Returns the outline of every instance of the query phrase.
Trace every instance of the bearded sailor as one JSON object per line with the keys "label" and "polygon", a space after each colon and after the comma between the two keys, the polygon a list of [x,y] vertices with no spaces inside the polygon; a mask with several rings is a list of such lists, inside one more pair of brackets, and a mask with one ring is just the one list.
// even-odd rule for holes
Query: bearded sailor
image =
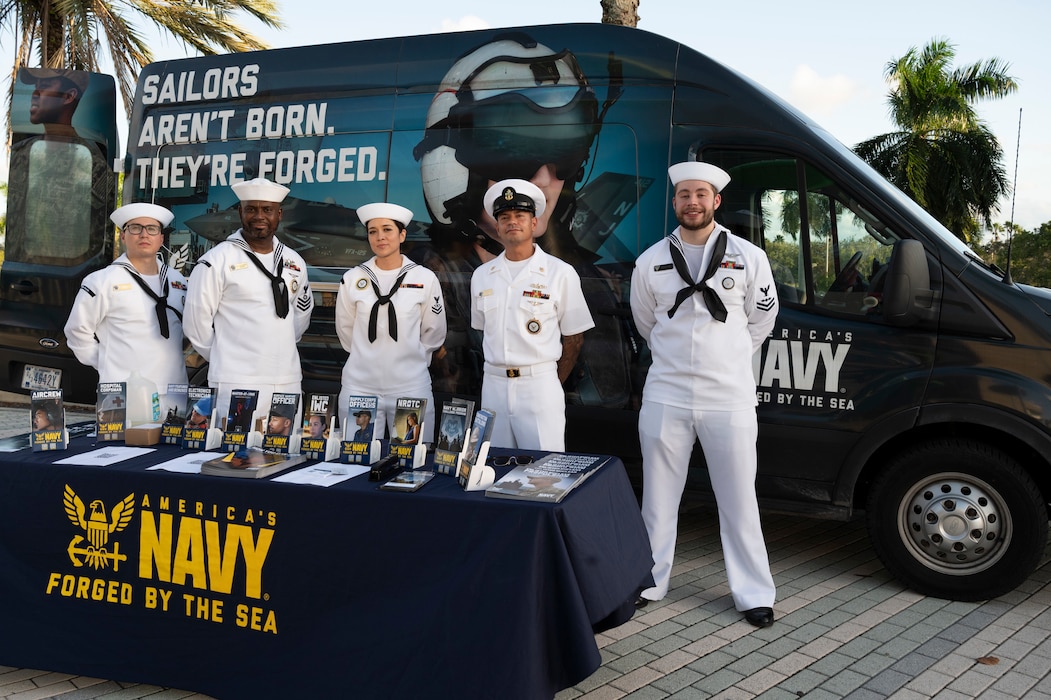
{"label": "bearded sailor", "polygon": [[639,420],[643,465],[642,513],[649,535],[655,563],[652,573],[656,585],[641,592],[637,607],[664,598],[669,589],[675,548],[678,509],[695,440],[700,441],[718,505],[721,540],[729,585],[735,606],[752,626],[765,627],[774,623],[775,587],[768,561],[755,488],[757,426],[755,384],[751,358],[775,325],[778,305],[771,268],[764,251],[731,233],[713,219],[731,175],[714,165],[693,161],[673,165],[668,170],[674,193],[672,204],[679,226],[668,236],[639,255],[631,282],[630,306],[637,328],[649,346],[653,362],[647,374]]}

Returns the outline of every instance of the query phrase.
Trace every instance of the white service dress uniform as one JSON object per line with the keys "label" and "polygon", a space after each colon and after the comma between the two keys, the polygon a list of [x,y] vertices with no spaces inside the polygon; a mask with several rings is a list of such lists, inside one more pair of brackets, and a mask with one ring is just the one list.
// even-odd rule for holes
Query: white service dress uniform
{"label": "white service dress uniform", "polygon": [[[644,471],[642,511],[653,549],[655,587],[642,591],[642,597],[657,601],[667,595],[674,555],[678,511],[695,437],[701,442],[718,505],[722,546],[729,584],[738,611],[773,606],[775,595],[755,491],[757,425],[755,383],[751,358],[773,328],[779,307],[769,261],[762,250],[717,225],[704,247],[683,245],[679,228],[639,256],[632,279],[630,304],[637,328],[650,347],[653,360],[645,384],[639,422]],[[677,295],[686,285],[674,267],[669,244],[686,251],[685,259],[701,260],[701,265],[689,267],[695,281],[707,267],[717,235],[726,235],[726,252],[713,277],[704,283],[718,294],[728,313],[724,323],[714,319],[700,293],[689,295],[669,319]]]}
{"label": "white service dress uniform", "polygon": [[557,363],[562,353],[562,337],[583,333],[595,325],[582,292],[579,276],[569,264],[548,254],[535,244],[533,255],[523,262],[508,262],[504,253],[476,269],[471,280],[471,326],[483,333],[484,371],[481,406],[496,411],[491,442],[493,446],[561,452],[565,450],[565,395],[557,374]]}
{"label": "white service dress uniform", "polygon": [[[257,414],[266,415],[274,392],[301,393],[302,372],[297,343],[309,325],[313,304],[306,264],[301,256],[275,239],[273,252],[263,255],[252,252],[239,230],[200,257],[191,275],[184,319],[184,332],[194,347],[210,364],[208,374],[209,385],[218,389],[216,408],[219,421],[228,415],[232,389],[254,389],[259,391]],[[277,315],[270,279],[248,259],[255,256],[271,274],[280,274],[288,287],[289,311],[284,319]]]}
{"label": "white service dress uniform", "polygon": [[[378,411],[374,419],[374,439],[383,438],[385,426],[390,434],[397,399],[407,397],[426,399],[424,442],[431,442],[434,429],[435,409],[429,367],[433,353],[445,343],[447,328],[444,299],[439,281],[432,271],[411,261],[403,255],[401,267],[395,270],[380,270],[373,258],[345,272],[337,296],[335,317],[337,334],[343,347],[349,354],[342,372],[339,412],[341,425],[348,426],[348,400],[351,395],[369,395],[378,397]],[[378,299],[373,283],[384,294],[389,295],[395,282],[404,274],[399,287],[388,300],[395,310],[397,340],[390,326],[388,306],[384,304],[377,307],[375,341],[369,341],[370,317]]]}
{"label": "white service dress uniform", "polygon": [[[163,260],[158,259],[159,271],[158,275],[140,275],[125,253],[108,266],[85,277],[64,329],[69,347],[80,362],[97,370],[100,382],[126,382],[134,369],[154,383],[161,399],[162,417],[166,409],[165,398],[169,384],[187,384],[187,378],[183,348],[183,328],[182,317],[187,291],[187,281],[181,273],[168,267]],[[166,311],[169,331],[167,339],[161,335],[155,301],[131,276],[137,276],[157,295],[164,296],[164,287],[168,288]]]}

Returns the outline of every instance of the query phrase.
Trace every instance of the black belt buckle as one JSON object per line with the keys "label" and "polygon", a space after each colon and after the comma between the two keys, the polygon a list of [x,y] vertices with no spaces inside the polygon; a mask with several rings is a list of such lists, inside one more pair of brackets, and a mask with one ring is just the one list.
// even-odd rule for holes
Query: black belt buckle
{"label": "black belt buckle", "polygon": [[506,376],[509,378],[517,378],[521,376],[521,371],[517,368],[510,368],[506,370]]}

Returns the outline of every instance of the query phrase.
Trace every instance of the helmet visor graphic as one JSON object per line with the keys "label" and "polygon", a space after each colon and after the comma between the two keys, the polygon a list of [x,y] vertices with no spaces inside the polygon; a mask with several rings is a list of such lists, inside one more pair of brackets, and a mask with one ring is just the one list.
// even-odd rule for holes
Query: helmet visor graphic
{"label": "helmet visor graphic", "polygon": [[473,172],[490,180],[509,178],[529,179],[544,165],[553,164],[559,179],[570,179],[585,161],[599,127],[597,123],[598,107],[594,93],[571,53],[563,51],[544,57],[523,57],[501,56],[485,62],[468,76],[456,92],[457,102],[449,111],[448,116],[430,127],[424,140],[417,148],[417,156],[442,144],[455,149],[457,161]]}

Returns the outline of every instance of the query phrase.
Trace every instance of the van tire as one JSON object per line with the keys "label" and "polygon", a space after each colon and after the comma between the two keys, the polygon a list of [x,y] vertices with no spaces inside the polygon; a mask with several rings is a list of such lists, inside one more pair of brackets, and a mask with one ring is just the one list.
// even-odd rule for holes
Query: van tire
{"label": "van tire", "polygon": [[867,509],[868,528],[875,551],[887,569],[910,588],[926,595],[962,601],[982,600],[996,597],[1014,589],[1033,572],[1044,552],[1048,536],[1048,515],[1040,489],[1015,459],[979,441],[946,439],[919,444],[898,455],[872,486]]}

